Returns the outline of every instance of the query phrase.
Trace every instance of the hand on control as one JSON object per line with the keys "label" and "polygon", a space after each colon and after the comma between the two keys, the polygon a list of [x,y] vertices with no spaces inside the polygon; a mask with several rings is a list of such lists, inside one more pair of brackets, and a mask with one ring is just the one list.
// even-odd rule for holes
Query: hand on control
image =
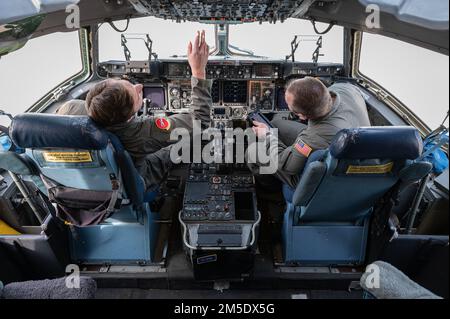
{"label": "hand on control", "polygon": [[269,131],[269,127],[265,124],[257,121],[253,121],[253,126],[254,124],[253,130],[258,137],[265,137],[266,135]]}
{"label": "hand on control", "polygon": [[193,76],[199,79],[206,79],[206,66],[208,61],[209,53],[209,47],[205,39],[205,31],[203,30],[202,32],[198,31],[193,44],[189,41],[188,50],[188,58],[189,64],[191,68]]}

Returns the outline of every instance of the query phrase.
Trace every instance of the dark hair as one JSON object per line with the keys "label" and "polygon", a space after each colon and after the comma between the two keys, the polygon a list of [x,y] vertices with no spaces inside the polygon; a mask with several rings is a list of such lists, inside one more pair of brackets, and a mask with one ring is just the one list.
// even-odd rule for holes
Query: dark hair
{"label": "dark hair", "polygon": [[301,114],[310,119],[317,119],[325,116],[330,109],[332,101],[331,95],[327,88],[320,80],[310,77],[307,77],[291,81],[288,85],[286,90],[293,95],[294,98],[292,107],[294,111]]}
{"label": "dark hair", "polygon": [[124,85],[117,81],[113,80],[104,80],[93,87],[88,94],[86,100],[86,106],[87,112],[90,118],[100,125],[105,127],[126,122],[133,116],[134,101],[133,97]]}

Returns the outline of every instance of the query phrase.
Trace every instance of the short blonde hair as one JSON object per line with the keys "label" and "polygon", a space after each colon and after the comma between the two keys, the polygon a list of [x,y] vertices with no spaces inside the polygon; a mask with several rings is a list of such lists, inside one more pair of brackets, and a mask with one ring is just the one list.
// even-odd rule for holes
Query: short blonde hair
{"label": "short blonde hair", "polygon": [[87,111],[85,105],[85,101],[81,100],[71,100],[62,105],[56,112],[56,114],[61,115],[87,115]]}

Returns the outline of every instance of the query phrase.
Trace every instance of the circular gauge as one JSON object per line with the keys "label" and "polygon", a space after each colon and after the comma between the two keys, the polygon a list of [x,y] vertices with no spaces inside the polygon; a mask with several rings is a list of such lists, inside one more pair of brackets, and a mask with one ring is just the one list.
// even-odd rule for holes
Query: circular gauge
{"label": "circular gauge", "polygon": [[266,110],[268,110],[272,109],[272,102],[268,99],[267,99],[263,101],[262,104],[262,108]]}
{"label": "circular gauge", "polygon": [[179,100],[173,100],[171,103],[172,108],[175,109],[180,109],[181,105]]}
{"label": "circular gauge", "polygon": [[177,88],[172,88],[170,91],[170,95],[176,97],[178,97],[180,94],[180,90]]}
{"label": "circular gauge", "polygon": [[235,108],[233,111],[233,116],[239,118],[241,118],[244,114],[244,113],[242,108]]}
{"label": "circular gauge", "polygon": [[266,97],[270,97],[272,94],[272,90],[268,89],[264,92],[264,94]]}

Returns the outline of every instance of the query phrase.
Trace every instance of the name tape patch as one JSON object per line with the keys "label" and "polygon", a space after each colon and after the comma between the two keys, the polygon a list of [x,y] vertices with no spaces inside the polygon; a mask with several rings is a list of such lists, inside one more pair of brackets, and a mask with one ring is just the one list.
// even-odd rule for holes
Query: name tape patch
{"label": "name tape patch", "polygon": [[383,165],[363,166],[349,166],[346,173],[349,174],[386,174],[391,172],[395,163],[391,162]]}
{"label": "name tape patch", "polygon": [[90,152],[44,152],[43,155],[46,162],[53,163],[89,163],[93,162],[92,156],[91,156]]}

